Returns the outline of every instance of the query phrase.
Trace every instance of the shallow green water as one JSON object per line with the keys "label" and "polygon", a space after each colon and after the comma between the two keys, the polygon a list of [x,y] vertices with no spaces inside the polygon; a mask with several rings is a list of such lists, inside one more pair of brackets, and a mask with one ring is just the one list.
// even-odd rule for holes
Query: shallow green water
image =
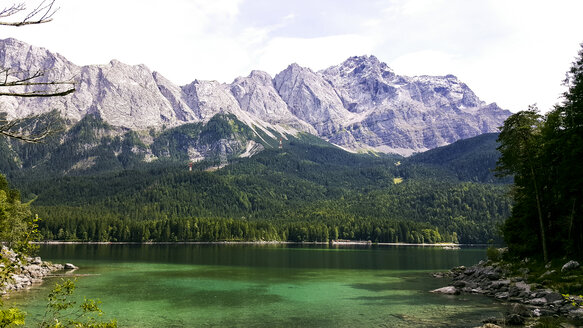
{"label": "shallow green water", "polygon": [[[79,277],[77,295],[100,299],[107,318],[116,317],[121,327],[464,327],[475,326],[484,318],[502,313],[502,306],[489,298],[469,295],[455,296],[433,295],[427,291],[445,285],[445,281],[429,277],[430,272],[447,269],[459,265],[472,265],[485,257],[485,249],[448,250],[426,247],[351,247],[260,245],[54,245],[41,247],[41,257],[58,263],[71,262],[81,267],[75,274],[91,275]],[[49,280],[38,288],[13,294],[7,303],[19,305],[29,313],[28,323],[43,316],[46,295],[56,280]]]}

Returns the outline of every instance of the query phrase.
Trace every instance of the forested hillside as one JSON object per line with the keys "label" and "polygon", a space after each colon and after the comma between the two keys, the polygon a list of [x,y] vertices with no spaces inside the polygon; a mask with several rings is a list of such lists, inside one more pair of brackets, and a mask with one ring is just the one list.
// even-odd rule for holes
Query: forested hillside
{"label": "forested hillside", "polygon": [[[227,166],[217,169],[220,160],[195,163],[191,172],[178,150],[187,126],[158,135],[153,147],[164,142],[170,156],[148,163],[132,159],[122,160],[140,145],[139,138],[112,139],[118,150],[117,156],[107,146],[107,133],[102,133],[93,152],[102,149],[104,157],[93,155],[96,165],[67,174],[61,174],[50,164],[49,175],[39,171],[42,165],[10,171],[11,180],[27,199],[34,199],[32,209],[42,218],[39,224],[43,239],[94,241],[199,241],[242,240],[326,241],[337,239],[370,240],[374,242],[396,242],[427,243],[442,242],[485,243],[492,239],[498,240],[499,226],[510,213],[508,186],[496,180],[488,173],[496,159],[482,160],[495,156],[495,136],[484,136],[406,159],[396,156],[349,153],[326,143],[306,137],[284,139],[282,149],[266,144],[266,149],[249,158],[230,158]],[[90,139],[92,128],[83,133],[83,125],[77,134]],[[97,121],[83,123],[88,126],[104,128]],[[198,135],[203,127],[198,126],[194,130]],[[31,150],[30,156],[41,156]]]}

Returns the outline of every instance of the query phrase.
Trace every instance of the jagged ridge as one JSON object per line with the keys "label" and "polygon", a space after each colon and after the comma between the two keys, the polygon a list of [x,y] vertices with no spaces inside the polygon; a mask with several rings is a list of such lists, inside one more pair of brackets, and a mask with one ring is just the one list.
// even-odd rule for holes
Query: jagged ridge
{"label": "jagged ridge", "polygon": [[373,56],[352,57],[340,64],[318,72],[293,64],[273,78],[265,72],[253,71],[249,76],[237,78],[230,84],[196,80],[187,85],[180,87],[143,65],[132,66],[113,60],[107,65],[77,66],[58,54],[11,39],[0,40],[0,67],[11,68],[17,71],[46,71],[44,81],[75,79],[77,91],[71,95],[59,98],[0,98],[0,111],[8,113],[10,117],[21,117],[56,110],[69,120],[78,121],[88,114],[97,115],[111,125],[138,131],[178,126],[189,123],[208,122],[215,114],[233,114],[259,136],[264,135],[310,133],[351,151],[373,150],[404,155],[420,152],[484,133],[496,131],[510,112],[501,109],[495,104],[486,104],[477,97],[468,86],[452,75],[408,77],[395,74],[388,66]]}

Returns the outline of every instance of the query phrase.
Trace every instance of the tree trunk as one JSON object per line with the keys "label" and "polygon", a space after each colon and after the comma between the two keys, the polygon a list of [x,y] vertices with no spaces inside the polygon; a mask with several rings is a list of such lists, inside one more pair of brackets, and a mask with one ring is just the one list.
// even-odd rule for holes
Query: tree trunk
{"label": "tree trunk", "polygon": [[531,173],[533,181],[537,208],[540,228],[541,236],[541,240],[543,252],[543,258],[545,263],[549,262],[548,261],[548,257],[546,239],[544,224],[543,219],[541,206],[538,188],[537,186],[535,172],[534,174],[534,169],[531,164]]}

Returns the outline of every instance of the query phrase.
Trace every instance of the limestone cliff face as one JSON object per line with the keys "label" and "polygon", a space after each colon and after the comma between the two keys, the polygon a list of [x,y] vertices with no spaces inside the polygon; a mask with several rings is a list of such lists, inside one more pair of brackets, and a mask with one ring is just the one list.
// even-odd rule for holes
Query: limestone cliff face
{"label": "limestone cliff face", "polygon": [[[36,73],[45,73],[42,77],[34,80],[37,82],[62,81],[68,81],[79,76],[81,71],[80,67],[76,66],[61,55],[52,53],[45,49],[31,46],[14,39],[8,39],[4,40],[0,40],[0,67],[4,70],[9,70],[10,74],[21,79],[25,79]],[[69,105],[72,98],[28,98],[0,97],[0,111],[8,113],[9,117],[24,117],[57,109],[68,117],[79,118],[85,113],[80,113],[76,107]],[[15,92],[29,92],[35,90],[33,86],[24,88],[9,88]]]}
{"label": "limestone cliff face", "polygon": [[351,57],[340,65],[330,67],[320,73],[334,88],[348,110],[359,115],[359,121],[344,126],[344,130],[328,137],[331,142],[356,150],[368,146],[380,151],[399,153],[405,155],[449,144],[460,139],[464,139],[488,132],[496,132],[510,112],[499,108],[496,104],[485,104],[462,82],[452,75],[408,77],[396,75],[386,64],[380,62],[373,56]]}
{"label": "limestone cliff face", "polygon": [[296,64],[292,64],[287,69],[276,75],[274,81],[275,87],[282,99],[288,106],[292,114],[313,126],[319,136],[327,136],[333,134],[341,129],[345,121],[351,119],[353,115],[345,108],[333,87],[322,78],[321,74],[314,73],[310,69],[301,67]]}
{"label": "limestone cliff face", "polygon": [[[163,88],[159,88],[157,80],[168,81],[157,75],[159,79],[155,79],[153,74],[145,65],[130,66],[114,60],[105,65],[77,66],[58,54],[54,54],[44,49],[31,46],[13,39],[0,41],[0,66],[19,72],[44,72],[44,76],[37,80],[42,82],[57,81],[74,81],[76,90],[73,94],[63,97],[35,98],[15,98],[5,97],[0,100],[0,110],[7,112],[10,117],[22,117],[57,110],[65,117],[78,121],[87,114],[97,114],[110,124],[131,129],[145,129],[149,127],[157,127],[163,124],[176,125],[181,122],[194,120],[194,116],[187,107],[182,113],[178,105],[175,110],[174,105],[163,94]],[[26,89],[31,90],[33,86]]]}
{"label": "limestone cliff face", "polygon": [[0,111],[8,113],[10,117],[22,117],[55,110],[74,122],[89,114],[96,114],[111,125],[134,130],[179,126],[186,123],[207,122],[216,114],[232,114],[254,130],[260,129],[268,135],[274,130],[287,135],[305,131],[352,151],[369,150],[408,155],[451,143],[457,140],[495,131],[511,113],[501,109],[495,104],[486,104],[477,97],[468,86],[452,75],[408,77],[398,75],[373,56],[352,57],[340,64],[318,72],[293,64],[273,78],[265,72],[253,71],[249,76],[237,78],[231,84],[196,80],[186,86],[177,86],[157,72],[152,72],[145,65],[130,66],[115,60],[105,65],[76,66],[61,55],[12,39],[0,40],[0,67],[16,72],[45,72],[42,81],[74,80],[77,91],[65,97],[45,98],[0,97]]}
{"label": "limestone cliff face", "polygon": [[275,88],[274,80],[268,73],[260,71],[252,71],[248,77],[238,77],[230,86],[230,90],[239,103],[241,109],[257,117],[259,117],[271,124],[279,126],[288,126],[301,131],[316,134],[316,130],[307,122],[293,114],[287,104],[282,98]]}

